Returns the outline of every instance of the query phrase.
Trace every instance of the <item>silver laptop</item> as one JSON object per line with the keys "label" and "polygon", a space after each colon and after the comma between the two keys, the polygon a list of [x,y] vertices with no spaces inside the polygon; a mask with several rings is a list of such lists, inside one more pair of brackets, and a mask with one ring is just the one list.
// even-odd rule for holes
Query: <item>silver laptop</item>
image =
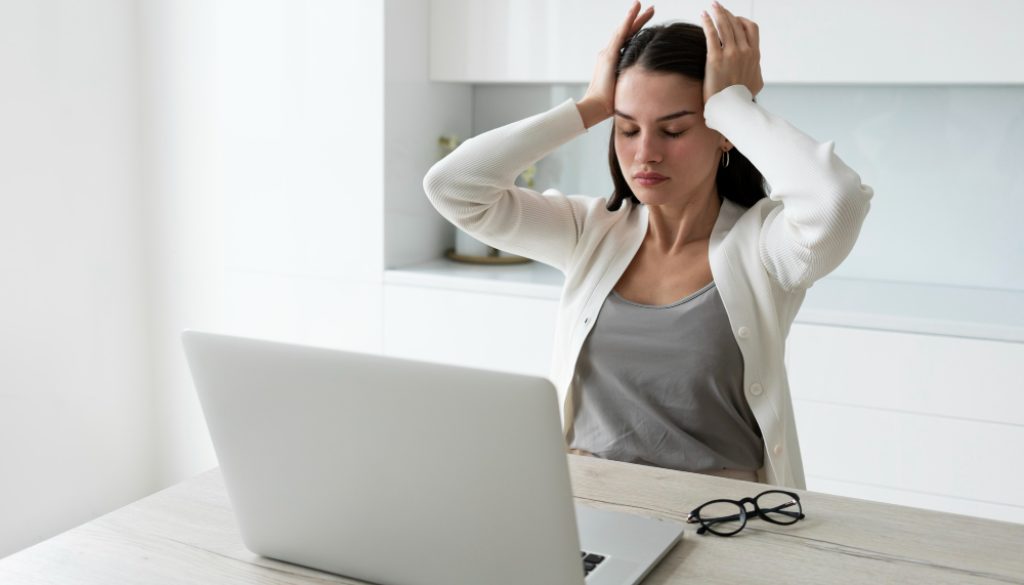
{"label": "silver laptop", "polygon": [[181,338],[244,544],[255,554],[383,585],[522,584],[632,585],[639,582],[681,538],[683,524],[574,503],[555,390],[546,378],[185,330]]}

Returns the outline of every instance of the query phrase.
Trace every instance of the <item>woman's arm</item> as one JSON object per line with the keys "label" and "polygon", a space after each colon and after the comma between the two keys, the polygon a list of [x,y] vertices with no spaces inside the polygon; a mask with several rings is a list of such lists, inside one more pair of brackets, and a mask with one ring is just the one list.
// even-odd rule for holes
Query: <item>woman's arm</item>
{"label": "woman's arm", "polygon": [[750,90],[745,85],[732,85],[710,97],[705,107],[705,119],[708,126],[720,132],[760,171],[771,186],[770,198],[783,203],[771,211],[765,219],[759,243],[759,253],[766,270],[786,290],[805,289],[835,269],[852,250],[870,206],[874,189],[861,183],[861,178],[834,153],[834,141],[819,142],[794,127],[785,120],[769,112],[753,101]]}
{"label": "woman's arm", "polygon": [[485,244],[554,266],[564,273],[581,231],[586,205],[580,196],[566,196],[552,190],[542,193],[515,185],[514,181],[526,168],[561,145],[586,132],[580,112],[571,98],[547,111],[469,138],[429,170],[423,181],[423,187],[431,203],[443,217]]}
{"label": "woman's arm", "polygon": [[565,273],[584,225],[588,210],[604,200],[584,195],[565,196],[553,190],[542,193],[513,185],[515,178],[530,165],[602,120],[611,116],[615,84],[615,70],[620,46],[653,16],[653,6],[640,14],[640,3],[634,2],[608,44],[599,54],[592,81],[579,105],[570,99],[547,111],[479,135],[467,140],[429,170],[423,182],[428,198],[442,216],[486,244],[554,266]]}
{"label": "woman's arm", "polygon": [[837,267],[851,251],[870,206],[873,190],[834,153],[834,142],[820,143],[754,102],[752,98],[764,85],[760,70],[759,26],[748,19],[735,16],[723,6],[715,4],[716,24],[707,13],[701,13],[708,53],[704,86],[706,124],[726,137],[762,174],[771,186],[770,199],[783,202],[768,213],[763,224],[759,244],[759,255],[768,273],[786,290],[805,289]]}

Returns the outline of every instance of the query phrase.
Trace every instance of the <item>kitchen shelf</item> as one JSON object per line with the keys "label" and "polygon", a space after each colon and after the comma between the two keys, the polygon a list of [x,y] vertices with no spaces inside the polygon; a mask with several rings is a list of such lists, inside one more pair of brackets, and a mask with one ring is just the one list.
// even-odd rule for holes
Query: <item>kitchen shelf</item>
{"label": "kitchen shelf", "polygon": [[398,284],[518,296],[558,300],[564,281],[564,275],[555,268],[536,261],[515,265],[478,265],[459,262],[445,258],[441,258],[397,269],[389,269],[384,272],[384,284]]}
{"label": "kitchen shelf", "polygon": [[[847,278],[829,276],[818,281],[808,290],[805,300],[795,319],[796,323],[860,328],[1024,343],[1024,292],[1019,291]],[[564,280],[561,271],[540,262],[509,266],[472,265],[441,258],[419,264],[385,270],[384,284],[393,284],[558,300]]]}

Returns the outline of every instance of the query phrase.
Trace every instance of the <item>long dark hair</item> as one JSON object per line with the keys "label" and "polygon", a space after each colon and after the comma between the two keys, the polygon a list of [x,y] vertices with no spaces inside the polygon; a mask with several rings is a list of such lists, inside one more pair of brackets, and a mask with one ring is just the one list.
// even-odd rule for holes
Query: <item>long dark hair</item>
{"label": "long dark hair", "polygon": [[[687,22],[675,22],[643,28],[631,37],[624,46],[617,67],[617,78],[628,68],[635,66],[654,72],[668,72],[681,74],[691,79],[703,82],[707,55],[707,41],[702,27]],[[767,196],[764,178],[748,159],[734,147],[729,152],[729,167],[717,166],[716,184],[720,198],[727,198],[747,208]],[[616,154],[613,127],[609,142],[608,159],[614,186],[614,190],[606,205],[609,211],[618,211],[624,199],[630,199],[634,206],[641,204],[630,188],[620,169]]]}

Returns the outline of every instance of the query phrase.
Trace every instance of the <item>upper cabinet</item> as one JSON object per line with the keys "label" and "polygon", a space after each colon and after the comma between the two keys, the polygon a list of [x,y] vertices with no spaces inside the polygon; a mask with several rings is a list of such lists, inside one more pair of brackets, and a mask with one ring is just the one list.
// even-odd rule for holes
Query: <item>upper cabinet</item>
{"label": "upper cabinet", "polygon": [[[760,27],[763,77],[766,83],[800,83],[1003,84],[1024,83],[1024,36],[1014,30],[1024,18],[1024,3],[1001,0],[954,0],[947,2],[865,0],[824,3],[819,0],[746,0],[724,4],[735,14],[752,18]],[[624,20],[629,3],[622,0],[431,0],[430,80],[472,83],[589,83],[599,50],[607,44],[616,27]],[[710,0],[655,3],[655,24],[679,19],[698,24],[700,11],[710,8]]]}
{"label": "upper cabinet", "polygon": [[754,19],[761,31],[763,77],[766,83],[810,83],[989,84],[1024,83],[1024,37],[1017,31],[1024,16],[1024,2],[1008,2],[1004,0],[955,0],[939,3],[923,0],[866,0],[825,3],[815,0],[757,0],[754,7]]}
{"label": "upper cabinet", "polygon": [[[616,27],[624,21],[630,4],[625,0],[431,0],[430,80],[475,83],[503,83],[526,82],[549,83],[588,83],[593,72],[598,52],[608,44]],[[700,11],[710,8],[710,0],[674,0],[662,4],[656,2],[653,23],[679,19],[698,24]],[[724,4],[736,14],[752,18],[752,0]],[[642,10],[652,3],[644,0]]]}

